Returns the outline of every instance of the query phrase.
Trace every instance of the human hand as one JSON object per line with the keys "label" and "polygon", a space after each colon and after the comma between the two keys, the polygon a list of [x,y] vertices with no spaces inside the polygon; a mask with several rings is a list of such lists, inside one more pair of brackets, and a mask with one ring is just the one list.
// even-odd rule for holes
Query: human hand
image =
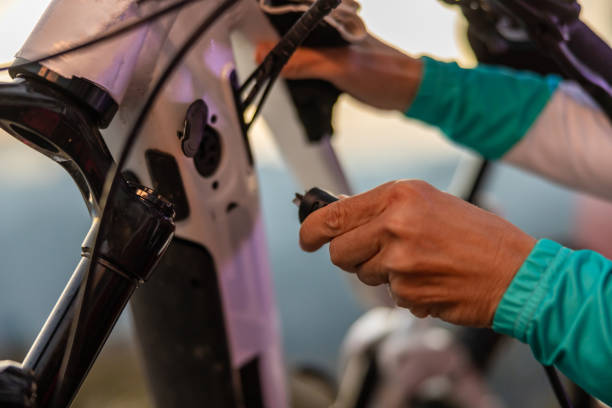
{"label": "human hand", "polygon": [[[282,76],[288,79],[322,79],[331,82],[338,88],[348,93],[360,101],[380,109],[406,111],[416,94],[422,76],[422,64],[420,60],[408,56],[373,37],[369,36],[363,42],[345,47],[331,48],[298,48],[282,71]],[[256,52],[256,59],[259,64],[273,47],[275,43],[263,43],[258,46]]]}
{"label": "human hand", "polygon": [[339,200],[310,214],[303,223],[300,232],[300,244],[305,251],[315,251],[328,241],[331,261],[343,270],[355,273],[363,283],[374,286],[387,283],[397,305],[409,309],[418,317],[434,316],[455,324],[479,327],[490,326],[498,304],[515,274],[535,245],[535,239],[501,218],[449,194],[440,191],[425,182],[405,180],[387,183],[367,192]]}

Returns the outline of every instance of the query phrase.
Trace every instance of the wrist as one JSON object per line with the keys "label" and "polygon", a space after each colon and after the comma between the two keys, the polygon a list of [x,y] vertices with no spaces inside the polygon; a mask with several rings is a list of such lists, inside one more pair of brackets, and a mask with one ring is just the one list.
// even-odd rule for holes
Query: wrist
{"label": "wrist", "polygon": [[533,315],[541,301],[547,294],[551,285],[551,281],[557,277],[558,267],[564,263],[570,250],[551,240],[543,239],[538,241],[511,281],[496,309],[492,327],[497,332],[514,337],[524,342],[526,341],[525,334]]}
{"label": "wrist", "polygon": [[418,58],[413,58],[403,54],[401,63],[404,76],[402,81],[403,87],[402,93],[404,97],[398,99],[398,105],[394,108],[403,113],[407,111],[415,99],[423,78],[425,68],[422,59]]}
{"label": "wrist", "polygon": [[511,227],[515,230],[503,237],[500,245],[504,248],[502,256],[497,257],[497,261],[494,266],[496,280],[494,288],[491,292],[491,298],[488,316],[488,326],[492,327],[496,311],[501,301],[508,288],[536,245],[537,240],[514,226]]}
{"label": "wrist", "polygon": [[336,87],[347,92],[357,99],[376,108],[404,112],[416,96],[418,87],[421,81],[423,66],[422,60],[413,58],[398,51],[388,52],[377,51],[373,52],[366,52],[346,51],[333,62],[333,67],[325,70],[329,75],[326,79],[333,83]]}

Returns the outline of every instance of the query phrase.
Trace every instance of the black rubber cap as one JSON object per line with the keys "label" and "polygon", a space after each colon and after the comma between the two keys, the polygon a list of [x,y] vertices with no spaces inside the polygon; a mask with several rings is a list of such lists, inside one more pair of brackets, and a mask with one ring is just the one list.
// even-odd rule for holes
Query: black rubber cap
{"label": "black rubber cap", "polygon": [[307,191],[304,195],[300,197],[299,210],[299,220],[301,224],[309,214],[333,202],[338,200],[338,197],[326,191],[316,187],[314,187]]}

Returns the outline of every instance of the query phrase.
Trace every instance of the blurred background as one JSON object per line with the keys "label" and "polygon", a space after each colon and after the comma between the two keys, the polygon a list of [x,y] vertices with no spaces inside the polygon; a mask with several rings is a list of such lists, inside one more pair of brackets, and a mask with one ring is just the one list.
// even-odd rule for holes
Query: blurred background
{"label": "blurred background", "polygon": [[[89,226],[89,217],[73,182],[59,166],[4,133],[0,135],[0,359],[21,360],[59,295],[78,260],[80,244]],[[335,378],[340,344],[349,327],[366,309],[350,289],[342,272],[330,265],[326,250],[313,254],[302,254],[297,245],[298,226],[295,209],[289,200],[298,188],[264,127],[258,127],[252,138],[260,178],[269,245],[288,367],[309,367]],[[442,189],[447,188],[460,160],[471,157],[469,153],[450,144],[436,131],[405,119],[400,114],[376,111],[344,96],[336,106],[334,144],[355,191],[363,191],[390,180],[402,178],[424,179]],[[490,199],[507,219],[537,237],[547,237],[578,246],[588,246],[605,251],[606,238],[591,215],[611,210],[608,204],[586,197],[504,165],[496,165],[485,189]],[[408,52],[456,60],[467,66],[475,63],[464,38],[464,22],[455,9],[446,7],[434,0],[363,0],[361,15],[371,31],[384,40]],[[150,407],[130,331],[129,313],[125,313],[102,353],[74,406],[79,407]],[[524,346],[514,343],[497,362],[491,380],[492,388],[501,394],[507,406],[535,407],[553,406],[543,377]],[[48,0],[0,0],[0,62],[10,60],[46,7]],[[581,0],[584,16],[609,42],[612,37],[612,3],[608,0]],[[578,224],[591,226],[591,230],[577,229]]]}

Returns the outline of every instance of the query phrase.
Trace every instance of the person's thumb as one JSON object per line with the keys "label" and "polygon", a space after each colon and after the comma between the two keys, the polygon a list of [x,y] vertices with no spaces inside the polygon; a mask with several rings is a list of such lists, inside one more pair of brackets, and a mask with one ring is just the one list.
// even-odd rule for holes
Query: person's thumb
{"label": "person's thumb", "polygon": [[[317,49],[309,48],[298,48],[284,67],[281,73],[282,76],[289,79],[321,79],[332,80],[334,76],[340,69],[339,54],[343,51],[338,49],[332,48]],[[262,43],[257,46],[255,57],[257,63],[261,63],[267,54],[271,51],[275,44],[273,43]]]}

